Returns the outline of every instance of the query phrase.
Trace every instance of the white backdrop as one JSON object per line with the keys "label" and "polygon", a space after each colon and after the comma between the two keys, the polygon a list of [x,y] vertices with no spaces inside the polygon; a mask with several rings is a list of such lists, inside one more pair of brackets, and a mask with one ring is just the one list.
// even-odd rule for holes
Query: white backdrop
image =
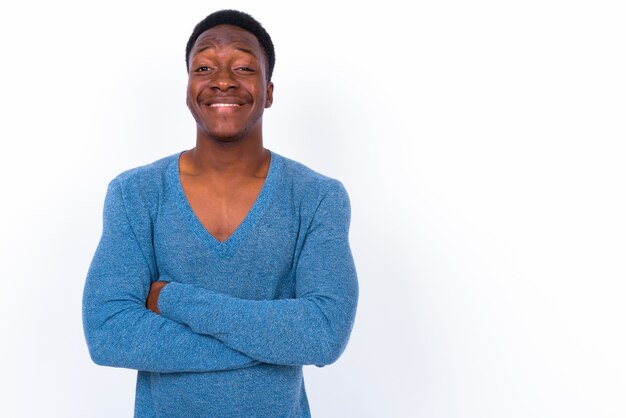
{"label": "white backdrop", "polygon": [[374,3],[246,1],[128,2],[28,1],[0,6],[2,144],[0,240],[3,271],[0,294],[2,379],[0,417],[124,417],[133,414],[134,371],[94,366],[83,340],[80,305],[85,274],[98,241],[106,185],[118,172],[194,146],[194,123],[185,106],[184,46],[194,25],[207,14],[223,7],[248,11],[265,25],[275,41],[277,53],[274,106],[265,113],[265,146],[344,182],[354,206],[351,240],[359,274],[362,295],[352,339],[341,360],[323,369],[306,368],[307,390],[315,417],[427,417],[431,418],[626,417],[625,257],[626,245],[625,197],[626,15],[622,1],[460,1],[404,2],[392,0]]}

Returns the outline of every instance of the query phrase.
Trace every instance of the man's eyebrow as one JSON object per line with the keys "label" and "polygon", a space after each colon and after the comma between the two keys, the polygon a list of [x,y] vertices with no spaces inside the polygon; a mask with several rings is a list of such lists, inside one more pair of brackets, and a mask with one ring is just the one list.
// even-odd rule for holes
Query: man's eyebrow
{"label": "man's eyebrow", "polygon": [[[235,47],[235,49],[245,53],[251,55],[255,58],[257,58],[256,56],[251,49],[249,49],[242,47]],[[194,55],[204,51],[208,49],[210,49],[214,48],[214,45],[207,45],[195,51]]]}
{"label": "man's eyebrow", "polygon": [[236,49],[243,52],[253,56],[256,58],[256,56],[253,52],[252,50],[241,47],[236,47]]}
{"label": "man's eyebrow", "polygon": [[204,51],[213,47],[210,45],[203,47],[197,50],[194,54],[196,54]]}

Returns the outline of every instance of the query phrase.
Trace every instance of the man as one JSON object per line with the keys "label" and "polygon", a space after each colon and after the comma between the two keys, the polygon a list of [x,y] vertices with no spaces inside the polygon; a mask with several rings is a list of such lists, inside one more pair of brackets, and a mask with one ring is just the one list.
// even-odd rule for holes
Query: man
{"label": "man", "polygon": [[89,270],[83,298],[84,327],[90,354],[96,364],[138,369],[135,410],[136,417],[310,417],[303,381],[302,364],[328,365],[336,360],[345,348],[353,325],[357,301],[357,278],[348,242],[349,202],[343,185],[262,147],[262,114],[273,102],[274,45],[264,28],[249,15],[228,9],[208,16],[195,27],[187,46],[187,104],[198,125],[195,148],[123,173],[110,183],[105,202],[102,237]]}

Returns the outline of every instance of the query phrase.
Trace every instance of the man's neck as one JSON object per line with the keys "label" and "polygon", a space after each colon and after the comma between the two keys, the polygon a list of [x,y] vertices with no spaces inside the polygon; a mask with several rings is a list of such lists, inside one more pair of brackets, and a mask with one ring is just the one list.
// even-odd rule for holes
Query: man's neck
{"label": "man's neck", "polygon": [[269,166],[270,154],[263,146],[262,138],[244,139],[231,142],[212,140],[198,136],[196,143],[196,147],[182,154],[180,167],[182,173],[196,176],[209,176],[213,178],[223,177],[221,178],[246,177],[250,176],[257,177],[265,177]]}

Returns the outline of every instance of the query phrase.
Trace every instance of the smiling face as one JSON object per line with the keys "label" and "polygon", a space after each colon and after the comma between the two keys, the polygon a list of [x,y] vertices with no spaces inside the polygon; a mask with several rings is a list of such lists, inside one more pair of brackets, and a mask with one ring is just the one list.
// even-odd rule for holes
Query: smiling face
{"label": "smiling face", "polygon": [[188,86],[187,87],[187,104],[198,126],[198,136],[214,140],[230,142],[249,137],[262,137],[262,117],[264,109],[272,105],[273,84],[266,79],[266,61],[263,51],[254,35],[238,27],[229,25],[220,25],[207,30],[198,37],[190,53]]}

